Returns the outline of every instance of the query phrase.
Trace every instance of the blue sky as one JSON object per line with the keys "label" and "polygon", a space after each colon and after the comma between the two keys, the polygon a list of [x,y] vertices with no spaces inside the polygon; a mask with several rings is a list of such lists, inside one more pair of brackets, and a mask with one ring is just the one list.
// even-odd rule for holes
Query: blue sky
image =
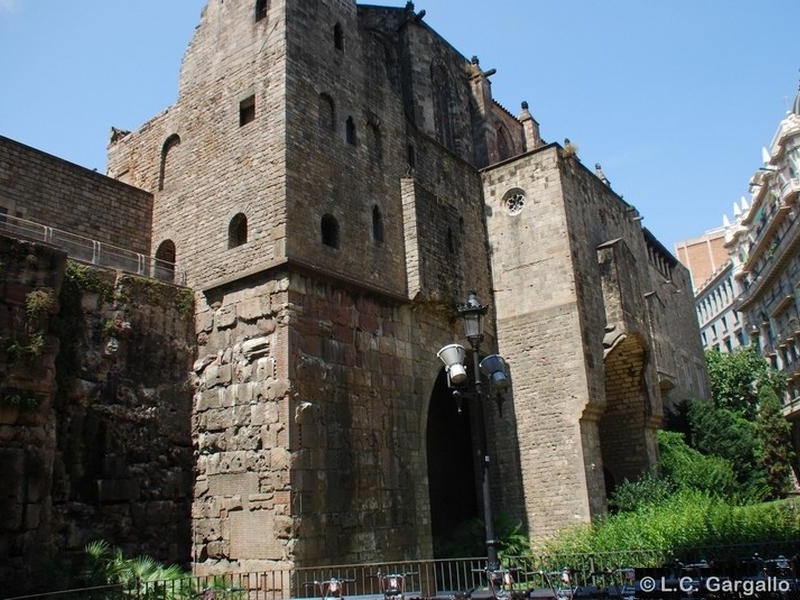
{"label": "blue sky", "polygon": [[[721,225],[722,213],[732,214],[732,203],[747,192],[747,181],[761,163],[761,147],[767,145],[798,90],[800,1],[794,0],[607,0],[493,0],[417,0],[415,9],[427,11],[425,20],[466,56],[478,55],[484,69],[497,68],[492,80],[494,97],[516,115],[522,100],[527,100],[546,141],[573,140],[585,165],[601,164],[613,188],[644,215],[643,223],[671,250],[675,243]],[[0,134],[87,167],[105,171],[105,152],[110,126],[133,130],[175,101],[181,59],[206,0],[0,0]],[[405,2],[373,0],[373,4],[402,6]]]}

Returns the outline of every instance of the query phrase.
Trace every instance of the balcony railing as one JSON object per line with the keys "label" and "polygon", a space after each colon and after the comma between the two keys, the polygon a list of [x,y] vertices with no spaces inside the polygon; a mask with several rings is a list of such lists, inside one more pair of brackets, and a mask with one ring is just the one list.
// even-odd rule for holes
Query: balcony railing
{"label": "balcony railing", "polygon": [[82,262],[118,270],[147,277],[151,277],[185,286],[186,279],[185,272],[174,263],[136,252],[32,221],[4,214],[0,222],[0,233],[9,236],[44,242],[65,251],[70,258]]}
{"label": "balcony railing", "polygon": [[765,284],[772,279],[772,275],[778,272],[777,265],[794,256],[793,252],[800,234],[800,217],[795,217],[789,228],[780,238],[776,239],[776,246],[774,252],[766,261],[759,270],[750,270],[748,281],[743,282],[744,289],[737,302],[736,310],[747,310],[747,306],[765,289]]}

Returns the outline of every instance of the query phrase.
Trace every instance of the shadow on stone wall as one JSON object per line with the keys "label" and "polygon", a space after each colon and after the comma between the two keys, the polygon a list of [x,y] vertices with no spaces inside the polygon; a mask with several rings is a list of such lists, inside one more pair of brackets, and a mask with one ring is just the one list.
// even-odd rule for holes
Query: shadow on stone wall
{"label": "shadow on stone wall", "polygon": [[43,589],[90,540],[103,539],[132,555],[145,553],[163,562],[189,563],[190,523],[192,471],[190,424],[192,392],[186,378],[194,358],[194,293],[189,289],[73,263],[59,249],[0,236],[0,469],[5,483],[0,490],[0,589],[7,593]]}

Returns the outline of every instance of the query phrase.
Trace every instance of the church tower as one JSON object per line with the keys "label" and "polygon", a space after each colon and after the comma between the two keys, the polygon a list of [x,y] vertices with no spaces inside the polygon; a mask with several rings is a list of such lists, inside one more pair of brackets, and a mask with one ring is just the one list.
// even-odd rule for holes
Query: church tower
{"label": "church tower", "polygon": [[435,351],[463,337],[454,310],[473,289],[490,307],[482,350],[503,352],[509,360],[514,382],[502,412],[486,406],[494,511],[512,516],[538,537],[604,512],[608,486],[644,471],[655,459],[654,433],[661,415],[660,376],[648,296],[672,300],[653,286],[646,238],[633,209],[559,144],[544,144],[526,103],[517,118],[492,98],[488,70],[475,57],[468,59],[430,28],[411,2],[396,8],[357,5],[354,0],[209,0],[183,61],[178,102],[134,132],[116,135],[109,148],[109,174],[154,193],[152,253],[180,264],[197,294],[197,359],[193,367],[195,468],[193,539],[195,571],[205,573],[426,558],[441,552],[451,532],[480,514],[477,410],[467,404],[460,417]]}

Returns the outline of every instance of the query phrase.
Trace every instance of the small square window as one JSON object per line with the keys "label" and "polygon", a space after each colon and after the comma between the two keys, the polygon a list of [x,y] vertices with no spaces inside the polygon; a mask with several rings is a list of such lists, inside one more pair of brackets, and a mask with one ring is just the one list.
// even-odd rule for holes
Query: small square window
{"label": "small square window", "polygon": [[255,120],[255,96],[252,95],[241,101],[239,107],[239,121],[240,127]]}

